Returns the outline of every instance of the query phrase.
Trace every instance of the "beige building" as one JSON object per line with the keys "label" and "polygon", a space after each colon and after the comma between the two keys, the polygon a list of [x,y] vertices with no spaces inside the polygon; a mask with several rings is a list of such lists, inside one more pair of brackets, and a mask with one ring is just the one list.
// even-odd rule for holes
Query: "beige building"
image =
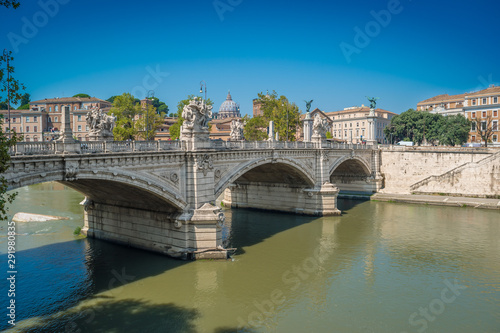
{"label": "beige building", "polygon": [[86,123],[86,115],[88,111],[95,107],[99,108],[106,112],[111,108],[112,103],[98,98],[92,97],[88,98],[82,97],[65,97],[61,98],[56,98],[39,100],[30,102],[30,111],[37,112],[44,112],[47,116],[47,125],[43,132],[44,142],[58,137],[62,124],[62,114],[65,107],[70,107],[71,125],[74,136],[78,139],[83,141],[87,140],[87,136],[89,129]]}
{"label": "beige building", "polygon": [[494,146],[500,146],[500,140],[499,123],[500,119],[499,115],[500,111],[500,86],[491,86],[491,87],[474,93],[467,94],[464,99],[464,107],[465,117],[472,121],[470,134],[468,142],[471,143],[481,143],[482,141],[481,136],[476,132],[480,128],[484,129],[491,128],[492,132],[490,140]]}
{"label": "beige building", "polygon": [[[25,142],[39,142],[43,141],[43,133],[48,130],[48,117],[47,113],[43,111],[23,110],[10,110],[10,127],[12,132],[23,135]],[[9,115],[8,110],[0,110],[0,113],[3,118],[2,129],[4,133],[8,133],[9,125]]]}
{"label": "beige building", "polygon": [[[368,116],[370,111],[369,107],[363,105],[360,107],[357,106],[345,108],[343,110],[325,113],[332,121],[331,133],[333,138],[342,141],[356,143],[361,143],[367,139],[368,139],[369,131]],[[389,143],[382,130],[390,124],[393,117],[398,115],[392,112],[378,108],[375,111],[376,118],[375,139],[378,143]]]}
{"label": "beige building", "polygon": [[427,111],[431,113],[435,113],[443,115],[455,115],[460,114],[464,115],[464,109],[463,111],[465,94],[453,95],[443,94],[428,99],[420,102],[417,105],[417,111]]}

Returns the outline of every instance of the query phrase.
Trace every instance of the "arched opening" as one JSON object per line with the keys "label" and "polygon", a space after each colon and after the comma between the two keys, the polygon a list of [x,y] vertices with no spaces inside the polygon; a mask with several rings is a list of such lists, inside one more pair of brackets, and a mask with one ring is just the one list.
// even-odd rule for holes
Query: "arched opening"
{"label": "arched opening", "polygon": [[367,165],[363,162],[355,158],[349,159],[343,161],[334,168],[330,176],[330,182],[338,187],[342,193],[372,193],[376,191],[375,185],[372,181],[371,172]]}
{"label": "arched opening", "polygon": [[223,203],[227,206],[243,208],[250,208],[299,213],[304,211],[309,197],[307,191],[312,189],[314,186],[313,178],[308,174],[306,170],[302,170],[301,166],[292,164],[292,162],[274,162],[270,160],[253,162],[233,173],[231,177],[221,186],[220,193],[223,193]]}

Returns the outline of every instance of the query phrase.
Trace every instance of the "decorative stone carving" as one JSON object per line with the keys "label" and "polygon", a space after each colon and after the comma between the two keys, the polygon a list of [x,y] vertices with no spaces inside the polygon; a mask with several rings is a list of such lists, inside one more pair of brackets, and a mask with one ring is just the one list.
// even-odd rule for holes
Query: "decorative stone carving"
{"label": "decorative stone carving", "polygon": [[72,163],[68,163],[66,166],[65,170],[65,174],[64,177],[66,181],[73,181],[77,179],[77,177],[76,177],[79,170],[79,167],[77,163],[76,164]]}
{"label": "decorative stone carving", "polygon": [[204,154],[200,161],[197,161],[195,164],[196,169],[202,171],[204,175],[205,176],[206,176],[209,170],[213,169],[213,164],[211,156],[207,154]]}
{"label": "decorative stone carving", "polygon": [[112,132],[115,125],[116,118],[113,114],[110,116],[104,113],[101,109],[95,107],[87,112],[86,121],[89,128],[89,137],[91,141],[108,140],[113,140],[113,134]]}
{"label": "decorative stone carving", "polygon": [[277,163],[277,161],[279,157],[279,153],[275,150],[273,150],[272,157],[272,163]]}
{"label": "decorative stone carving", "polygon": [[238,119],[233,119],[231,123],[231,130],[230,135],[231,141],[241,141],[245,139],[244,136],[244,123],[240,122],[242,121]]}
{"label": "decorative stone carving", "polygon": [[326,137],[326,133],[329,129],[329,125],[327,120],[322,118],[319,114],[316,114],[314,118],[313,127],[313,137],[317,137],[324,138]]}
{"label": "decorative stone carving", "polygon": [[181,140],[184,140],[193,136],[193,134],[206,134],[202,137],[208,141],[208,136],[209,132],[208,127],[208,122],[212,116],[212,106],[206,104],[201,98],[195,97],[194,99],[189,101],[189,104],[184,106],[182,114],[184,120],[183,124],[181,128]]}
{"label": "decorative stone carving", "polygon": [[170,175],[170,179],[173,183],[177,184],[179,181],[179,177],[177,173],[173,172]]}
{"label": "decorative stone carving", "polygon": [[221,173],[222,173],[220,169],[216,169],[214,173],[214,176],[216,180],[219,180],[221,177]]}
{"label": "decorative stone carving", "polygon": [[321,151],[321,160],[324,162],[329,162],[329,156],[327,151]]}

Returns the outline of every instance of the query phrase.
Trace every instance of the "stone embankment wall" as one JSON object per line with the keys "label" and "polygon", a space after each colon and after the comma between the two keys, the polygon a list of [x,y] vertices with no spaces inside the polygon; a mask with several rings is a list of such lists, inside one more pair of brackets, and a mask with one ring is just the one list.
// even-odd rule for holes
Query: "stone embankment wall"
{"label": "stone embankment wall", "polygon": [[422,194],[444,194],[457,196],[500,197],[500,151],[496,149],[471,149],[455,148],[443,149],[421,148],[410,148],[406,147],[401,149],[381,149],[381,172],[384,177],[384,187],[380,192],[384,193],[407,194],[415,193]]}

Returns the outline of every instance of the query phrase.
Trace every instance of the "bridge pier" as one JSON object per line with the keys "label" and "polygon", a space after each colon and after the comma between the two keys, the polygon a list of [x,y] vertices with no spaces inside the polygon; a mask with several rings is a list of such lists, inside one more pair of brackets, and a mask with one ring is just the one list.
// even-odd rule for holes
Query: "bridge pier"
{"label": "bridge pier", "polygon": [[274,211],[278,211],[298,214],[318,216],[335,215],[339,215],[342,213],[337,208],[337,197],[340,190],[331,183],[326,183],[318,188],[312,188],[300,187],[284,184],[276,184],[251,183],[247,184],[232,184],[225,190],[223,202],[226,207],[241,208],[251,208]]}
{"label": "bridge pier", "polygon": [[177,213],[169,213],[94,202],[87,198],[85,202],[84,227],[82,231],[86,236],[155,252],[182,259],[227,259],[227,251],[222,248],[222,227],[224,216],[217,207],[206,204],[199,209]]}

